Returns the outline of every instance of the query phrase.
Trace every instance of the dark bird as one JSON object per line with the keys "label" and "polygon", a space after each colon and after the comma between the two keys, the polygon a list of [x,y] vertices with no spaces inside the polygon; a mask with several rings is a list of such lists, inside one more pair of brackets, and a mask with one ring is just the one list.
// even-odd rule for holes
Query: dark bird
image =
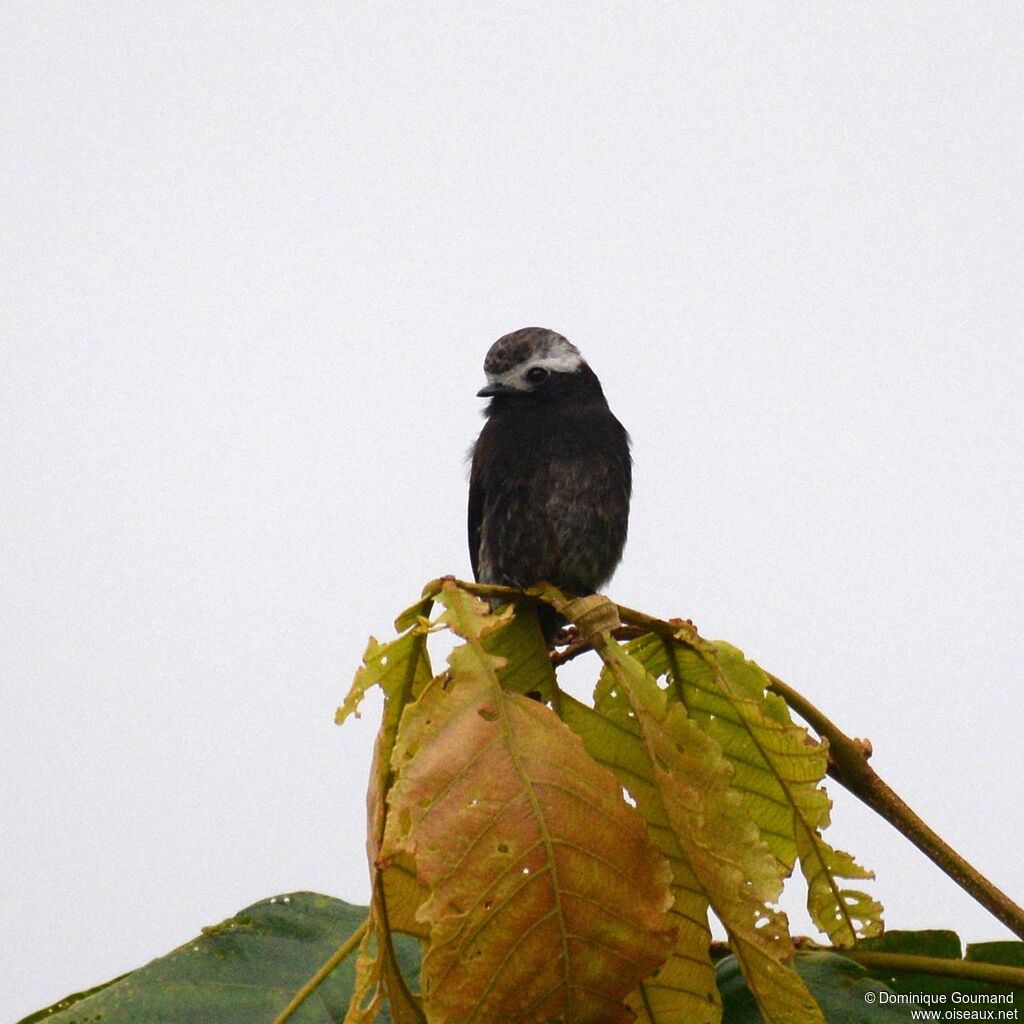
{"label": "dark bird", "polygon": [[[485,414],[487,421],[473,448],[468,513],[468,541],[474,577],[481,582],[524,588],[543,580],[578,595],[593,593],[609,580],[621,558],[626,539],[631,489],[631,460],[628,434],[609,408],[598,378],[567,338],[544,328],[523,328],[501,338],[490,347],[483,365],[488,382],[477,394],[490,399]],[[541,625],[549,642],[560,624],[547,606],[541,609]]]}

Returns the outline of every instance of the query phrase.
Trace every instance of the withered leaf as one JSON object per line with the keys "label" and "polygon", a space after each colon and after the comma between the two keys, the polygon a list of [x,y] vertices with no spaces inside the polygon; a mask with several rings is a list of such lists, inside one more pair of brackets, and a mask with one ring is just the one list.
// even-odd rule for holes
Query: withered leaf
{"label": "withered leaf", "polygon": [[495,1021],[538,1024],[556,1017],[568,1024],[624,1024],[633,1017],[622,1000],[670,954],[676,930],[667,913],[672,902],[669,870],[612,775],[588,756],[581,741],[542,703],[502,690],[496,674],[503,661],[485,652],[479,639],[497,626],[458,593],[450,596],[449,611],[469,642],[452,653],[449,682],[431,684],[404,715],[392,762],[398,778],[391,792],[382,858],[411,853],[418,877],[432,893],[418,912],[432,934],[420,974],[424,1007],[432,1024],[469,1024]]}

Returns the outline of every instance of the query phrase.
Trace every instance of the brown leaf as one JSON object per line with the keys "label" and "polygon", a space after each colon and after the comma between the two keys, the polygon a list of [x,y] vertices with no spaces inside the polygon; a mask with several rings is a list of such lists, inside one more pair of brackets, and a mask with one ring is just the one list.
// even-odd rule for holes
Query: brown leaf
{"label": "brown leaf", "polygon": [[667,914],[671,902],[669,870],[611,774],[588,757],[581,741],[542,703],[502,691],[496,674],[503,661],[484,652],[479,639],[497,627],[466,593],[449,591],[441,593],[453,626],[470,640],[452,654],[449,684],[432,683],[403,717],[392,765],[399,775],[390,796],[382,859],[411,852],[419,878],[432,892],[418,914],[432,929],[420,976],[424,1003],[431,1024],[540,1024],[555,1017],[571,1024],[617,1024],[633,1019],[622,1000],[668,956],[675,933]]}

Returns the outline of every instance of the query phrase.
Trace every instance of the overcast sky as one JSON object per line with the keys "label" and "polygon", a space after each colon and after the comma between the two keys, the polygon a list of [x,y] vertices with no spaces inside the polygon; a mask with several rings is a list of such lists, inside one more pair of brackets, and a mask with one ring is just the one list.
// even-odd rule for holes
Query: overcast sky
{"label": "overcast sky", "polygon": [[[433,576],[470,573],[464,538],[465,454],[480,425],[481,359],[495,337],[526,324],[554,327],[581,347],[634,440],[636,479],[629,545],[610,594],[654,614],[690,616],[707,637],[728,639],[806,694],[849,733],[873,739],[876,767],[928,822],[1017,900],[1022,899],[1022,575],[1024,15],[1017,3],[4,4],[0,30],[2,135],[0,613],[3,976],[0,1015],[6,1021],[143,963],[259,898],[303,888],[365,902],[363,798],[376,710],[338,730],[331,720],[365,647]],[[832,839],[875,869],[890,928],[952,927],[971,940],[1010,935],[886,825],[839,792]]]}

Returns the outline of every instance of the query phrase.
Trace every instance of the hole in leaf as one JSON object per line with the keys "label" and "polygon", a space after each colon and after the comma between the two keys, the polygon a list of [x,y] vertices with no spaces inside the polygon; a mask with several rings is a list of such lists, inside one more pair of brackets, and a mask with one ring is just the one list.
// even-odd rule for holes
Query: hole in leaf
{"label": "hole in leaf", "polygon": [[504,854],[508,854],[510,851],[509,844],[502,842],[498,843],[496,848],[498,853]]}

